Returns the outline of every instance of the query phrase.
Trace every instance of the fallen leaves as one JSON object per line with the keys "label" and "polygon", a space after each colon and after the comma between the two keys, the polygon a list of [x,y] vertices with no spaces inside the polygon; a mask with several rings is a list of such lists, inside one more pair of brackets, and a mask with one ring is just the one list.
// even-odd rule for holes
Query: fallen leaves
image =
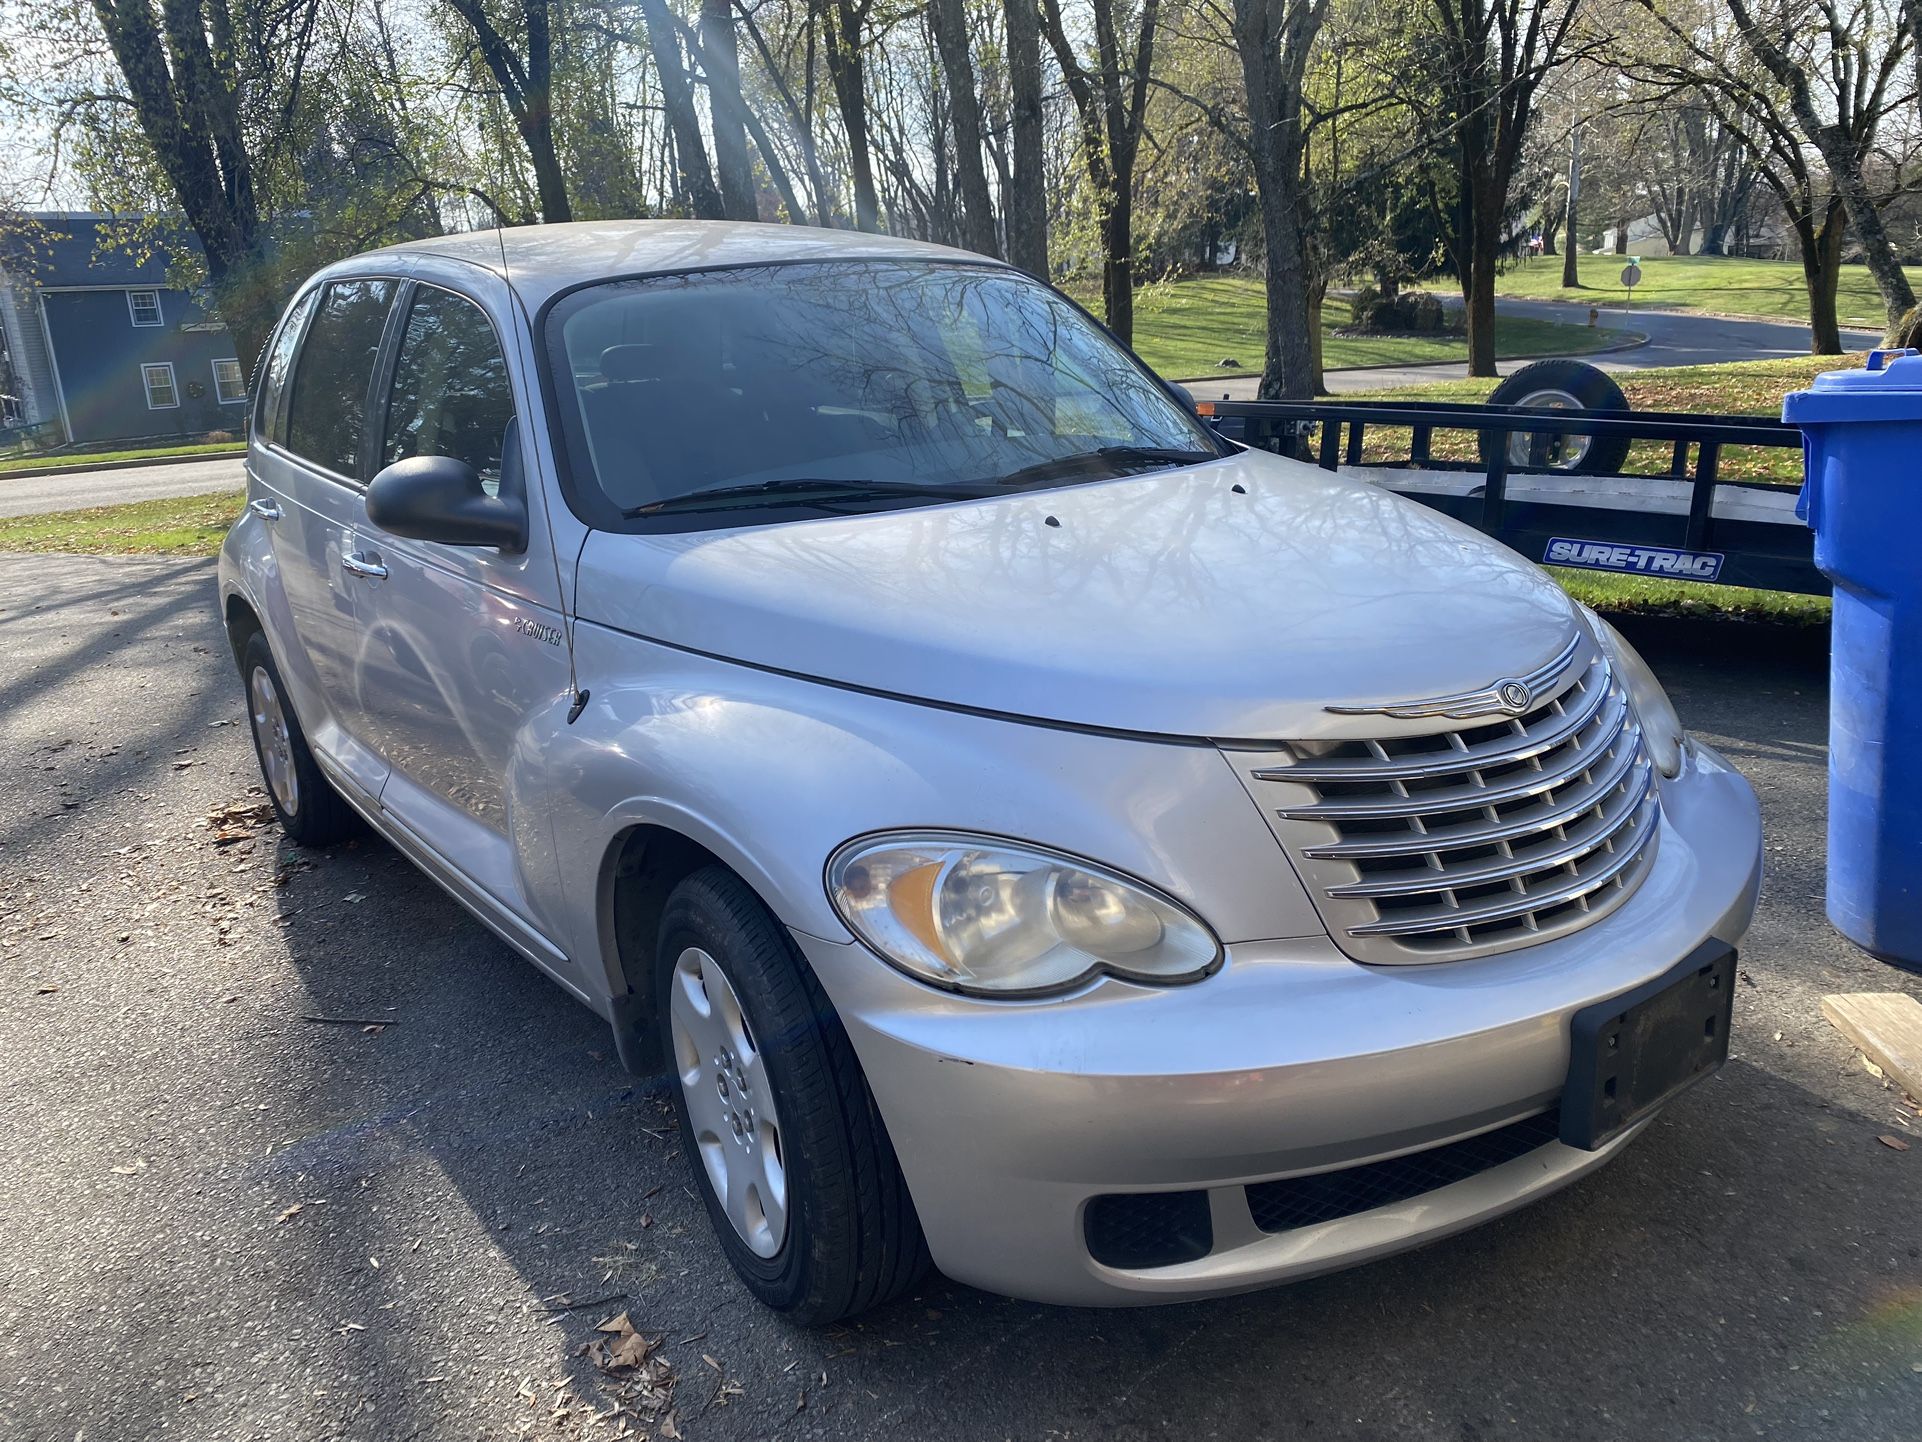
{"label": "fallen leaves", "polygon": [[1900,1152],[1904,1152],[1910,1150],[1910,1143],[1902,1138],[1889,1134],[1881,1134],[1875,1139],[1885,1147]]}
{"label": "fallen leaves", "polygon": [[596,1325],[596,1338],[579,1349],[607,1379],[612,1389],[615,1413],[627,1415],[665,1439],[681,1436],[673,1406],[675,1375],[672,1365],[657,1352],[664,1336],[647,1336],[635,1328],[626,1310]]}
{"label": "fallen leaves", "polygon": [[215,809],[203,819],[203,826],[213,833],[213,846],[220,848],[254,840],[261,830],[273,824],[275,819],[271,804],[265,800],[239,800]]}

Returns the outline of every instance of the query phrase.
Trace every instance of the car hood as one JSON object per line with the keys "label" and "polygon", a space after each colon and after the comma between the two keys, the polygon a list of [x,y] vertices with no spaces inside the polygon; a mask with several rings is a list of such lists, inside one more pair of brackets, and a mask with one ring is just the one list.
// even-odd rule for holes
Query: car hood
{"label": "car hood", "polygon": [[1361,705],[1458,693],[1533,669],[1559,652],[1579,624],[1573,604],[1541,571],[1479,533],[1380,488],[1257,451],[1174,471],[981,500],[726,530],[646,535],[592,533],[580,557],[577,602],[581,619],[726,659],[922,701],[1108,730],[1226,739],[1306,738],[1331,729],[1328,705]]}

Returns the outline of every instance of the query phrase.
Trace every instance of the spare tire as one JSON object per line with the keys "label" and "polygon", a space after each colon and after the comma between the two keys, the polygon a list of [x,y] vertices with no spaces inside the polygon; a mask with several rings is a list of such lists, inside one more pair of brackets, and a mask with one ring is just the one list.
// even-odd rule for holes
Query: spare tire
{"label": "spare tire", "polygon": [[[1628,410],[1627,398],[1608,374],[1588,363],[1567,359],[1551,359],[1531,363],[1505,378],[1489,396],[1489,403],[1563,410]],[[1555,471],[1590,474],[1617,474],[1626,460],[1632,438],[1625,436],[1484,431],[1479,434],[1479,452],[1484,463],[1493,459],[1502,445],[1507,444],[1509,469],[1517,471]]]}

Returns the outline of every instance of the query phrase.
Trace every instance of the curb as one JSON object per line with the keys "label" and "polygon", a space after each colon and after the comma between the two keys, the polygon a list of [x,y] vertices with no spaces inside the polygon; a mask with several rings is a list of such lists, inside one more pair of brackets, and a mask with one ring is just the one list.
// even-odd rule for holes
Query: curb
{"label": "curb", "polygon": [[0,485],[15,479],[152,467],[243,458],[247,453],[245,446],[233,450],[88,463],[78,462],[68,465],[22,467],[17,469],[0,469]]}

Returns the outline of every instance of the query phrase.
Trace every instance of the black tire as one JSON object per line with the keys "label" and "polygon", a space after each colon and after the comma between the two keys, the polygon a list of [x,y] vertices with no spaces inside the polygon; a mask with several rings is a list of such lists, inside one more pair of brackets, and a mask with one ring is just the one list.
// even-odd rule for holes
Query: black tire
{"label": "black tire", "polygon": [[[687,876],[672,892],[664,909],[654,971],[655,1014],[686,1160],[704,1199],[716,1236],[740,1278],[761,1302],[799,1325],[819,1327],[902,1296],[930,1267],[925,1241],[894,1151],[844,1028],[815,978],[780,925],[739,877],[717,865]],[[735,993],[771,1086],[779,1120],[786,1185],[786,1232],[772,1257],[757,1256],[730,1220],[701,1157],[685,1096],[670,1013],[676,966],[691,947],[717,960]]]}
{"label": "black tire", "polygon": [[[1580,409],[1601,411],[1629,409],[1625,395],[1608,374],[1587,363],[1566,358],[1533,362],[1504,379],[1488,397],[1491,404],[1522,405],[1554,393],[1572,399]],[[1582,474],[1618,474],[1628,455],[1632,439],[1624,436],[1584,437],[1588,448],[1572,465],[1554,459],[1553,450],[1560,437],[1539,433],[1527,436],[1500,432],[1482,432],[1479,436],[1479,452],[1484,464],[1493,459],[1505,442],[1526,441],[1530,444],[1530,461],[1519,461],[1511,451],[1510,464],[1513,469],[1565,471]]]}
{"label": "black tire", "polygon": [[[342,799],[319,769],[311,753],[264,634],[257,629],[249,635],[241,649],[240,667],[250,731],[267,794],[283,832],[298,845],[310,848],[324,848],[361,833],[365,826],[358,814]],[[267,747],[256,688],[256,673],[263,673],[277,703],[286,734],[284,764],[294,783],[291,788],[277,787]]]}

